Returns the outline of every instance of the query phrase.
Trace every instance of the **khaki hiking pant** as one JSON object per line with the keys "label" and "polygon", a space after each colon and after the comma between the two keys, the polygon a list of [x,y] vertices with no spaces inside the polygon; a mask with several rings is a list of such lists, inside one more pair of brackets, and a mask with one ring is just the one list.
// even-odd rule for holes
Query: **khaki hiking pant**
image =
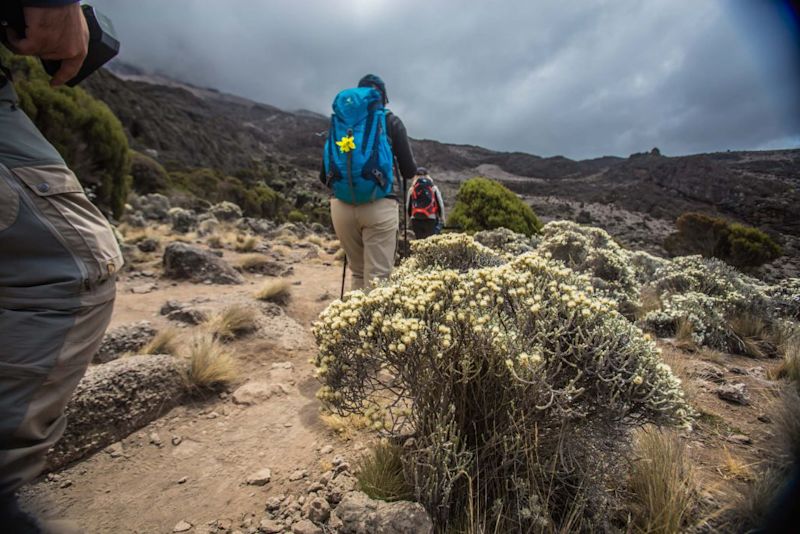
{"label": "khaki hiking pant", "polygon": [[115,294],[115,274],[122,265],[122,257],[109,223],[88,200],[79,182],[56,151],[43,137],[16,104],[17,98],[10,82],[0,73],[0,495],[9,494],[38,475],[43,467],[47,450],[62,436],[65,426],[64,408],[85,371],[110,320]]}
{"label": "khaki hiking pant", "polygon": [[334,198],[331,198],[331,215],[335,232],[346,254],[352,275],[351,289],[360,289],[370,285],[374,281],[388,278],[393,269],[397,245],[399,218],[398,202],[394,199],[386,198],[362,205],[351,205]]}

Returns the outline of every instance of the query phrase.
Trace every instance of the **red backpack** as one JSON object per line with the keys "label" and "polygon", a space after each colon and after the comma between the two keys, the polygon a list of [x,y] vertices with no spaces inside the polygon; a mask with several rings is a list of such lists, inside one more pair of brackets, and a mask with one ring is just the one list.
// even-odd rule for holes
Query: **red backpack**
{"label": "red backpack", "polygon": [[433,182],[428,178],[417,178],[412,190],[410,199],[411,215],[412,218],[419,214],[424,216],[424,218],[430,218],[438,213],[439,208],[436,200],[436,196],[434,190]]}

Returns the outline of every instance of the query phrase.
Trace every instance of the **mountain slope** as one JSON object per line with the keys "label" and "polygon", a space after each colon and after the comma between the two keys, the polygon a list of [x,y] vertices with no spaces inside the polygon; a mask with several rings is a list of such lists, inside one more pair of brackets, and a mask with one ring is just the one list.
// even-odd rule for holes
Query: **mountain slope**
{"label": "mountain slope", "polygon": [[[639,230],[644,247],[659,253],[664,234],[677,216],[686,211],[712,212],[762,228],[783,241],[790,262],[796,262],[800,248],[800,149],[756,152],[731,152],[674,157],[663,156],[656,150],[623,158],[611,156],[577,162],[560,156],[546,158],[524,153],[505,153],[469,145],[455,145],[429,140],[411,141],[418,163],[433,170],[450,199],[462,181],[479,173],[501,181],[528,200],[545,216],[576,217],[585,204],[604,206],[637,214],[640,219],[650,218],[663,220],[659,231]],[[230,173],[249,166],[254,160],[279,164],[279,168],[312,188],[319,188],[316,178],[328,119],[310,111],[290,112],[210,89],[199,88],[162,77],[154,77],[126,67],[117,75],[103,70],[84,84],[86,89],[109,105],[125,126],[132,147],[155,155],[169,169],[209,167]],[[626,240],[624,227],[620,227],[618,238]],[[595,219],[593,223],[603,225],[608,221]]]}

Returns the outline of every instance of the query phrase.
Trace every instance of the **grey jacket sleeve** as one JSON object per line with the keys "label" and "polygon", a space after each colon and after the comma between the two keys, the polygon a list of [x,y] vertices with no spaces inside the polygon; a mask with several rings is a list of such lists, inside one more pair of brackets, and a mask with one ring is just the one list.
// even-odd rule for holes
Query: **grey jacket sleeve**
{"label": "grey jacket sleeve", "polygon": [[445,206],[442,195],[438,186],[434,186],[435,193],[439,208],[439,220],[444,221],[446,220]]}

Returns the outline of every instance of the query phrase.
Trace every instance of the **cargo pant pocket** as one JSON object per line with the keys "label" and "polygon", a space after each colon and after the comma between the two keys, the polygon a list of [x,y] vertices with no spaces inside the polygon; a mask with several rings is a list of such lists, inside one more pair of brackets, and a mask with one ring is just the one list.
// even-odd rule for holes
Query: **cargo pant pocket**
{"label": "cargo pant pocket", "polygon": [[88,282],[92,288],[115,275],[123,264],[122,254],[113,231],[105,218],[86,196],[81,185],[73,173],[65,167],[60,165],[43,166],[16,168],[11,170],[27,187],[30,197],[42,215],[61,237],[68,248],[86,268]]}
{"label": "cargo pant pocket", "polygon": [[19,211],[19,196],[16,190],[11,187],[6,177],[0,173],[0,233],[8,228],[16,221]]}

